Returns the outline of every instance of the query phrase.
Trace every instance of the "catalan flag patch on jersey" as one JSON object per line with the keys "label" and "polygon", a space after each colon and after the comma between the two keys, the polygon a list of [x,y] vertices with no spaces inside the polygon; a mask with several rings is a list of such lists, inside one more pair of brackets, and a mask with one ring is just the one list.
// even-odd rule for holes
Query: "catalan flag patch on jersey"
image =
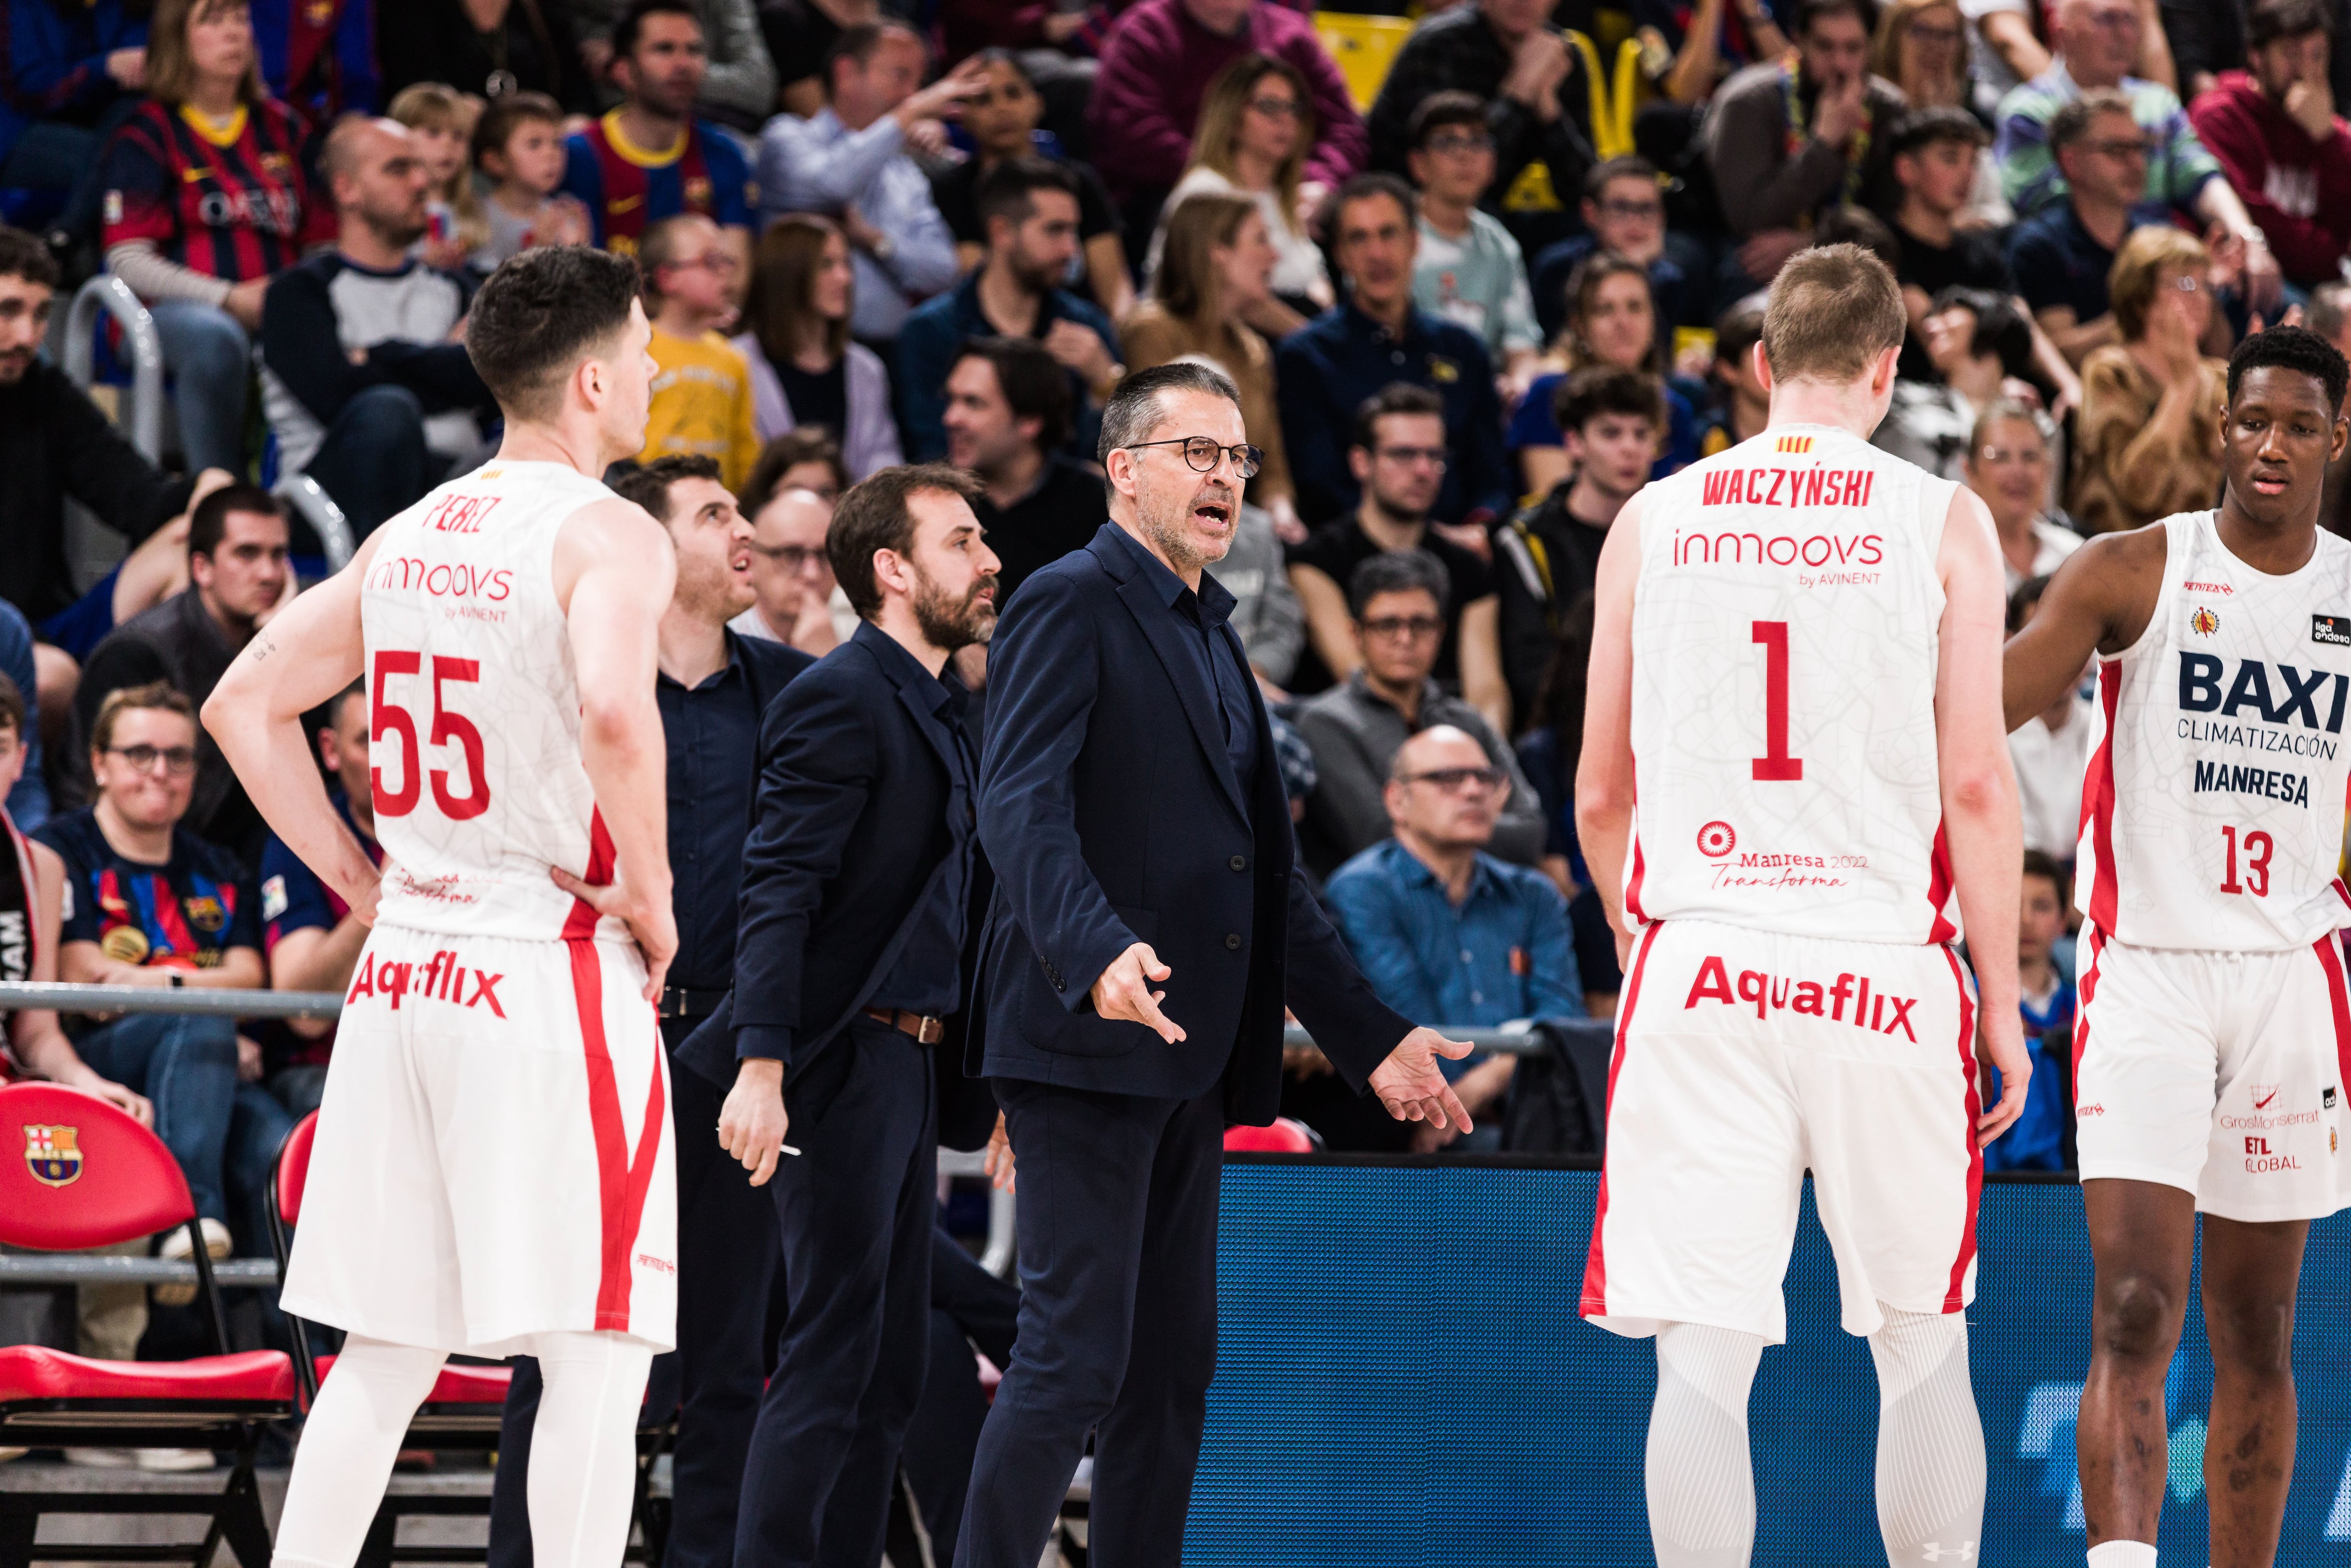
{"label": "catalan flag patch on jersey", "polygon": [[1782,453],[1803,454],[1811,451],[1814,439],[1808,435],[1784,435],[1777,438],[1775,451]]}

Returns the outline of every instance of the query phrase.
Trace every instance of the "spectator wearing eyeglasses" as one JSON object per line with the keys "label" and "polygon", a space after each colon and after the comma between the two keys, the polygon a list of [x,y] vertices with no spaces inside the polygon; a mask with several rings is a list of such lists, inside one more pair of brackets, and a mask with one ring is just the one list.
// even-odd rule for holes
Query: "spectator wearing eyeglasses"
{"label": "spectator wearing eyeglasses", "polygon": [[1596,164],[1586,176],[1581,205],[1583,231],[1546,247],[1533,259],[1531,288],[1537,321],[1546,342],[1558,337],[1569,316],[1568,283],[1580,265],[1594,252],[1613,253],[1646,268],[1657,320],[1667,327],[1704,324],[1710,277],[1702,267],[1703,252],[1685,238],[1688,267],[1669,253],[1677,237],[1669,233],[1659,171],[1648,159],[1627,154]]}
{"label": "spectator wearing eyeglasses", "polygon": [[[152,988],[246,989],[264,984],[257,892],[252,874],[234,855],[183,825],[198,779],[198,727],[190,696],[161,682],[113,691],[99,708],[90,732],[89,764],[98,789],[91,807],[49,821],[36,836],[64,859],[66,877],[58,973],[65,982]],[[276,1153],[293,1121],[260,1084],[263,1052],[220,1015],[131,1014],[93,1028],[79,1019],[74,1044],[93,1071],[154,1101],[156,1131],[178,1161],[199,1214],[206,1249],[215,1260],[230,1254],[233,1226],[250,1251],[264,1233],[260,1204]],[[165,1236],[159,1255],[183,1259],[193,1255],[184,1229]],[[193,1299],[193,1286],[158,1289],[158,1301]]]}
{"label": "spectator wearing eyeglasses", "polygon": [[2072,510],[2087,534],[2137,528],[2176,512],[2211,506],[2220,490],[2223,469],[2217,413],[2226,402],[2226,363],[2199,347],[2215,319],[2210,252],[2194,237],[2167,225],[2151,225],[2132,234],[2116,259],[2111,284],[2119,342],[2095,350],[2083,365],[2084,402],[2077,428],[2080,445]]}
{"label": "spectator wearing eyeglasses", "polygon": [[[189,587],[121,624],[96,646],[87,662],[74,703],[80,735],[95,737],[101,708],[111,692],[162,682],[200,705],[266,619],[289,599],[297,585],[288,565],[288,526],[281,502],[267,492],[241,483],[213,491],[194,508],[187,536]],[[266,829],[210,736],[198,732],[198,769],[183,807],[189,829],[256,863]]]}
{"label": "spectator wearing eyeglasses", "polygon": [[1430,512],[1448,466],[1447,433],[1438,399],[1426,389],[1394,383],[1355,409],[1348,459],[1363,494],[1351,512],[1320,527],[1290,555],[1290,576],[1308,619],[1309,648],[1295,678],[1301,690],[1314,691],[1353,672],[1363,658],[1349,616],[1349,585],[1365,562],[1388,552],[1424,551],[1437,562],[1446,578],[1440,601],[1441,638],[1432,652],[1432,673],[1488,717],[1497,730],[1507,730],[1510,706],[1499,652],[1499,612],[1490,566],[1485,559],[1431,527]]}
{"label": "spectator wearing eyeglasses", "polygon": [[731,243],[713,221],[695,214],[664,218],[647,231],[638,256],[653,320],[647,351],[657,363],[641,462],[666,456],[704,455],[718,463],[723,485],[738,491],[747,479],[762,450],[754,423],[754,398],[747,359],[715,329],[735,315],[731,292],[741,264]]}
{"label": "spectator wearing eyeglasses", "polygon": [[[1353,856],[1331,877],[1326,892],[1336,923],[1381,1000],[1410,1016],[1440,1019],[1442,1027],[1490,1027],[1522,1019],[1585,1015],[1564,898],[1541,872],[1506,862],[1487,852],[1511,792],[1510,774],[1489,760],[1479,738],[1448,724],[1426,727],[1395,749],[1381,797],[1395,836]],[[1472,1118],[1483,1118],[1497,1108],[1511,1084],[1515,1057],[1478,1053],[1443,1067]],[[1453,1145],[1458,1130],[1416,1125],[1408,1135],[1414,1151]],[[1470,1135],[1478,1146],[1499,1146],[1499,1123]]]}
{"label": "spectator wearing eyeglasses", "polygon": [[2144,15],[2139,0],[2062,0],[2056,10],[2057,59],[2040,76],[2010,92],[2000,103],[1995,152],[2001,164],[2005,193],[2020,217],[2027,217],[2063,200],[2069,181],[2053,161],[2051,134],[2055,115],[2067,102],[2096,89],[2119,90],[2148,150],[2137,200],[2149,220],[2169,213],[2191,218],[2212,233],[2224,268],[2243,272],[2252,305],[2265,311],[2276,309],[2282,278],[2264,235],[2199,136],[2176,94],[2166,85],[2131,74],[2143,38]]}
{"label": "spectator wearing eyeglasses", "polygon": [[2019,290],[2033,312],[2036,321],[2068,362],[2078,369],[2093,350],[2116,340],[2107,278],[2125,238],[2141,222],[2134,207],[2145,184],[2147,145],[2124,94],[2108,88],[2086,92],[2060,109],[2048,124],[2048,142],[2056,165],[2065,177],[2065,197],[2020,224],[2008,239],[2008,259]]}
{"label": "spectator wearing eyeglasses", "polygon": [[837,586],[824,545],[833,503],[812,490],[782,485],[751,507],[747,492],[746,505],[752,517],[751,579],[755,602],[728,622],[739,635],[785,643],[820,657],[842,641],[831,610]]}
{"label": "spectator wearing eyeglasses", "polygon": [[1479,333],[1493,363],[1516,395],[1531,376],[1543,340],[1535,319],[1523,254],[1518,242],[1499,220],[1478,208],[1492,184],[1496,167],[1494,143],[1482,100],[1468,93],[1450,91],[1434,94],[1414,112],[1408,167],[1421,195],[1413,292],[1417,307]]}
{"label": "spectator wearing eyeglasses", "polygon": [[1029,573],[1086,545],[1102,525],[1106,512],[1101,479],[1064,452],[1071,413],[1068,379],[1062,368],[1042,346],[1027,339],[990,337],[967,340],[946,379],[945,424],[947,462],[977,476],[983,489],[970,502],[998,561],[998,604],[1005,607]]}
{"label": "spectator wearing eyeglasses", "polygon": [[1474,737],[1490,764],[1509,776],[1509,795],[1500,804],[1490,852],[1514,864],[1536,864],[1546,837],[1540,805],[1499,731],[1472,705],[1447,693],[1432,675],[1447,625],[1447,569],[1426,550],[1408,549],[1374,555],[1354,570],[1350,580],[1350,634],[1356,655],[1346,681],[1301,704],[1294,721],[1313,749],[1318,781],[1300,830],[1301,852],[1310,869],[1323,876],[1390,832],[1383,792],[1396,752],[1409,737],[1434,725],[1448,725]]}

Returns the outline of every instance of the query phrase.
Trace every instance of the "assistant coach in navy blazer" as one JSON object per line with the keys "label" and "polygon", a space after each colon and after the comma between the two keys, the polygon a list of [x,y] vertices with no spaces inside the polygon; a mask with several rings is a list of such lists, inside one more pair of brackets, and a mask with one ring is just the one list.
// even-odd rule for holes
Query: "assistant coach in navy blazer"
{"label": "assistant coach in navy blazer", "polygon": [[1434,1060],[1468,1051],[1380,1004],[1294,870],[1290,819],[1266,712],[1228,616],[1234,598],[1201,570],[1230,547],[1245,481],[1255,468],[1232,382],[1212,368],[1179,362],[1129,376],[1106,407],[1102,442],[1112,518],[1088,545],[1026,579],[991,645],[989,727],[981,781],[979,836],[999,879],[984,940],[983,998],[967,1058],[994,1082],[1016,1160],[1021,1306],[1015,1354],[983,1430],[956,1559],[958,1568],[1036,1568],[1090,1430],[1096,1432],[1088,1559],[1099,1568],[1178,1564],[1215,1353],[1216,1228],[1224,1125],[1270,1121],[1278,1103],[1285,1000],[1358,1091],[1368,1084],[1399,1118],[1467,1122]]}
{"label": "assistant coach in navy blazer", "polygon": [[[688,1070],[732,1085],[717,1120],[717,1140],[774,1193],[788,1312],[744,1468],[735,1542],[735,1568],[872,1568],[881,1559],[898,1455],[927,1369],[940,1103],[934,1051],[950,1051],[948,1020],[964,1007],[966,911],[977,864],[974,831],[977,759],[962,718],[967,694],[945,667],[958,647],[986,641],[993,626],[996,561],[967,501],[978,486],[962,472],[937,466],[884,468],[844,495],[828,528],[827,555],[861,622],[852,638],[808,671],[771,707],[763,728],[757,822],[746,849],[734,988],[726,1021],[697,1032],[679,1055]],[[800,1151],[778,1160],[787,1134]]]}

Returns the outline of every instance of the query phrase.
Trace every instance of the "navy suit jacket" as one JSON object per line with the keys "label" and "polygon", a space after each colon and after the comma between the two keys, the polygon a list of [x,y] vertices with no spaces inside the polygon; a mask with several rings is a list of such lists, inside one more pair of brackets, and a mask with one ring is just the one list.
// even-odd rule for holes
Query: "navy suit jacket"
{"label": "navy suit jacket", "polygon": [[[970,820],[972,802],[953,782],[945,712],[934,718],[926,695],[899,680],[903,663],[877,656],[887,634],[862,622],[852,637],[797,678],[770,706],[762,723],[757,819],[746,849],[733,988],[726,1004],[678,1047],[679,1061],[716,1083],[732,1085],[738,1058],[780,1059],[791,1079],[846,1028],[890,971],[920,904],[933,895],[957,838],[951,819]],[[940,1047],[958,1071],[960,1055]],[[954,1109],[942,1103],[943,1128]]]}
{"label": "navy suit jacket", "polygon": [[[1413,1026],[1377,999],[1295,868],[1290,821],[1264,706],[1249,684],[1259,761],[1254,790],[1244,800],[1229,761],[1217,699],[1179,637],[1192,636],[1106,522],[1090,544],[1030,575],[999,622],[990,651],[988,735],[982,768],[979,833],[998,881],[983,941],[982,985],[966,1061],[983,1074],[1144,1097],[1192,1098],[1224,1082],[1228,1121],[1264,1124],[1278,1109],[1285,1000],[1356,1089]],[[1098,1017],[1088,994],[1102,969],[1135,941],[1147,942],[1172,970],[1160,1008],[1188,1037],[1170,1045],[1144,1025]],[[1217,632],[1246,668],[1238,639],[1227,625]]]}

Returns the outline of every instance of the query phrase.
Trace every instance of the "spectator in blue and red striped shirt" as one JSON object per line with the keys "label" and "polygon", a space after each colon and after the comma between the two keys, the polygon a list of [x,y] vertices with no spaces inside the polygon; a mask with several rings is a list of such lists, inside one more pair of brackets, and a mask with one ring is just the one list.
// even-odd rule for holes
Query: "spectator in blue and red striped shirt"
{"label": "spectator in blue and red striped shirt", "polygon": [[304,248],[334,237],[335,214],[310,184],[301,156],[305,130],[298,115],[267,95],[260,78],[253,28],[245,0],[157,0],[150,45],[147,99],[116,134],[107,154],[103,236],[109,266],[147,302],[163,344],[184,455],[191,468],[243,469],[252,332],[258,329],[268,278],[298,261]]}
{"label": "spectator in blue and red striped shirt", "polygon": [[314,132],[348,112],[377,113],[381,100],[380,70],[377,63],[375,0],[250,0],[263,76],[271,93],[300,112]]}

